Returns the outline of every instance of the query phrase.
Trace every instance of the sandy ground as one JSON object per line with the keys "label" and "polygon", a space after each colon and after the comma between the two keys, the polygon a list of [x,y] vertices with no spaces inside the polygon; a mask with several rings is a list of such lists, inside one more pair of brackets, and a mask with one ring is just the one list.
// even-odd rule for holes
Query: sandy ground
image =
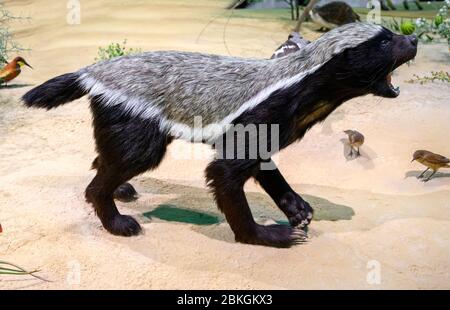
{"label": "sandy ground", "polygon": [[[281,170],[296,190],[304,194],[316,210],[316,220],[310,225],[310,242],[288,249],[276,249],[234,243],[232,234],[204,186],[203,171],[211,154],[205,146],[175,142],[162,165],[156,170],[135,178],[132,182],[142,196],[134,203],[117,203],[122,213],[135,215],[143,225],[145,234],[131,238],[115,237],[104,231],[89,205],[84,202],[83,191],[94,174],[88,167],[95,156],[88,106],[85,98],[50,112],[23,109],[17,99],[32,86],[56,75],[77,69],[93,62],[98,46],[127,39],[129,46],[150,50],[175,49],[228,54],[222,38],[227,14],[222,8],[227,1],[83,1],[81,25],[71,26],[66,23],[66,1],[13,1],[5,3],[15,13],[32,16],[32,20],[13,25],[19,42],[33,50],[22,55],[36,68],[22,73],[9,88],[0,90],[0,220],[4,231],[0,236],[0,259],[11,261],[30,269],[41,269],[40,274],[53,282],[44,282],[28,277],[0,276],[0,288],[68,289],[89,288],[153,288],[226,289],[266,288],[423,289],[450,288],[450,170],[443,170],[431,181],[425,184],[415,178],[423,167],[410,161],[413,150],[424,148],[449,156],[450,110],[450,90],[448,84],[437,83],[422,85],[404,83],[414,74],[426,74],[433,70],[449,70],[449,53],[443,45],[421,45],[415,62],[396,70],[393,83],[401,86],[402,94],[395,100],[381,99],[370,96],[355,99],[343,105],[322,124],[312,129],[303,140],[282,152],[277,159]],[[268,57],[289,32],[289,25],[275,20],[265,19],[232,18],[224,35],[231,55]],[[254,215],[260,222],[285,220],[268,197],[251,181],[247,187]],[[356,128],[367,136],[361,158],[353,160],[346,158],[347,148],[342,130]],[[181,159],[176,155],[188,147],[198,159]],[[304,32],[310,39],[318,36],[306,28]],[[215,19],[198,39],[205,25]]]}

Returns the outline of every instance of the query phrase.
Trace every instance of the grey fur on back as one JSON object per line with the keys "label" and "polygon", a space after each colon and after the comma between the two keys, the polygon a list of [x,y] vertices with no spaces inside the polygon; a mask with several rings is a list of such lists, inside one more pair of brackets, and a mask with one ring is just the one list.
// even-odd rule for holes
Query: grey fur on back
{"label": "grey fur on back", "polygon": [[[104,99],[104,104],[114,106],[126,112],[146,118],[158,118],[161,128],[178,138],[191,139],[193,135],[194,117],[201,115],[203,126],[220,124],[225,126],[245,111],[250,109],[262,102],[274,91],[297,83],[306,76],[312,73],[334,56],[345,49],[354,47],[370,39],[380,32],[381,26],[362,23],[353,23],[332,30],[299,51],[285,57],[271,60],[261,59],[251,59],[195,53],[170,51],[166,52],[148,52],[142,54],[122,57],[92,65],[79,71],[79,82],[91,96],[101,95]],[[213,139],[216,134],[207,133],[205,139]]]}

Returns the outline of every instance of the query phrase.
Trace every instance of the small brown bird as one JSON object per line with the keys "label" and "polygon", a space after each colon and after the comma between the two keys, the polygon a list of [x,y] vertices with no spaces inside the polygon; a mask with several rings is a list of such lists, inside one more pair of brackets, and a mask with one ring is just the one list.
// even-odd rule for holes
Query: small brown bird
{"label": "small brown bird", "polygon": [[340,1],[333,1],[329,3],[322,6],[316,5],[309,13],[310,17],[316,24],[320,25],[322,30],[331,29],[335,28],[342,25],[355,22],[360,21],[359,15],[353,11],[352,7],[348,4],[344,2]]}
{"label": "small brown bird", "polygon": [[441,168],[450,168],[450,159],[438,154],[429,151],[423,150],[418,150],[414,152],[412,162],[417,161],[428,168],[422,172],[417,178],[419,179],[423,177],[426,172],[430,169],[434,172],[427,178],[422,180],[425,182],[429,181],[436,172]]}
{"label": "small brown bird", "polygon": [[18,76],[21,72],[21,68],[25,65],[31,68],[32,68],[21,56],[17,57],[0,70],[0,84],[6,83],[12,80]]}
{"label": "small brown bird", "polygon": [[354,152],[356,152],[356,157],[360,156],[360,147],[364,142],[364,136],[359,132],[355,130],[347,130],[343,131],[348,135],[349,144],[351,149],[349,155],[349,156],[353,156]]}

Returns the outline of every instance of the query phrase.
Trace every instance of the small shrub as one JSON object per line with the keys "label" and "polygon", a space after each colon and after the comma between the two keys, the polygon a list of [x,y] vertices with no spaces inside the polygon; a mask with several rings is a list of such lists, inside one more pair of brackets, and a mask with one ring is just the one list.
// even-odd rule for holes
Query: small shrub
{"label": "small shrub", "polygon": [[126,48],[126,40],[124,40],[122,44],[116,43],[112,43],[110,44],[106,47],[100,47],[98,50],[98,55],[95,60],[98,61],[107,60],[118,57],[137,53],[141,52],[141,50],[139,49]]}
{"label": "small shrub", "polygon": [[413,21],[411,20],[404,21],[401,19],[399,23],[395,18],[387,19],[383,19],[382,25],[395,32],[405,34],[416,34],[421,41],[426,43],[431,42],[439,42],[446,41],[450,50],[450,21],[448,13],[450,5],[450,0],[446,0],[437,14],[432,20],[430,20],[423,18],[419,18]]}
{"label": "small shrub", "polygon": [[422,85],[429,82],[439,81],[443,82],[450,83],[450,74],[449,72],[441,71],[432,71],[430,76],[425,76],[421,77],[415,74],[413,75],[413,79],[408,80],[405,82],[412,83],[419,83]]}
{"label": "small shrub", "polygon": [[450,49],[450,20],[448,16],[448,12],[450,4],[450,0],[446,0],[441,8],[435,17],[432,21],[427,20],[423,18],[418,18],[415,23],[416,25],[416,32],[419,38],[423,41],[427,42],[438,41],[444,39],[448,44]]}
{"label": "small shrub", "polygon": [[382,19],[382,25],[394,32],[401,32],[400,27],[401,29],[401,23],[399,23],[396,19],[392,18],[385,18],[387,19]]}
{"label": "small shrub", "polygon": [[11,32],[9,27],[9,23],[14,20],[25,20],[29,18],[24,17],[14,16],[5,8],[4,4],[0,2],[0,63],[6,63],[10,54],[26,50],[19,45],[14,41],[13,36]]}

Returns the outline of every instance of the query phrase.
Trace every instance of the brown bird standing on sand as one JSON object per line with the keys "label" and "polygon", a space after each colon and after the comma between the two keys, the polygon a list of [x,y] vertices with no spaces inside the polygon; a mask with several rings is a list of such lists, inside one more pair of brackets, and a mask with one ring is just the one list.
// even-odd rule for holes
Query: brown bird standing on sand
{"label": "brown bird standing on sand", "polygon": [[345,130],[344,133],[348,134],[348,138],[351,150],[350,151],[349,156],[353,156],[353,153],[356,152],[357,157],[360,156],[360,147],[364,142],[364,136],[359,132],[355,130]]}
{"label": "brown bird standing on sand", "polygon": [[419,179],[423,177],[426,172],[432,168],[433,172],[428,178],[423,180],[425,182],[429,181],[436,172],[441,168],[450,168],[450,159],[438,154],[433,153],[429,151],[423,150],[418,150],[414,152],[412,162],[417,161],[428,168],[420,174],[417,178]]}
{"label": "brown bird standing on sand", "polygon": [[32,68],[23,58],[19,56],[9,63],[2,69],[0,71],[0,84],[6,83],[12,80],[18,76],[21,72],[21,67],[25,65],[31,68]]}

